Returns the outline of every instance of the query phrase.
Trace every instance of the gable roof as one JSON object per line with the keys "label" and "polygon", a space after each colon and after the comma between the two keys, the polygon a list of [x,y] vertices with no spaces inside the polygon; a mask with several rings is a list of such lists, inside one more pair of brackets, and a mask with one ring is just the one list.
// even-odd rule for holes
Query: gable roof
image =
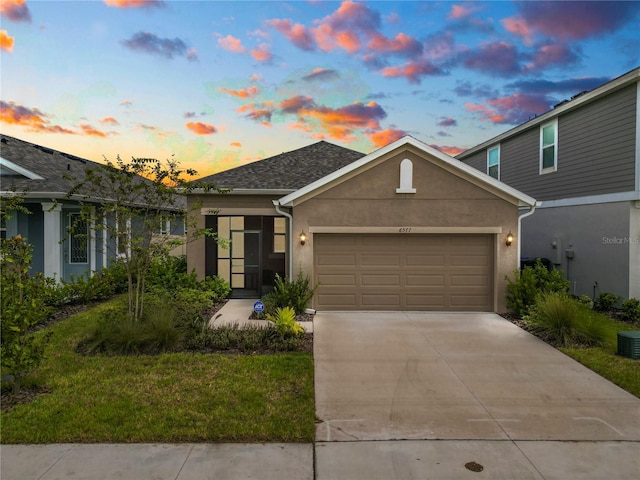
{"label": "gable roof", "polygon": [[198,181],[212,183],[222,189],[245,190],[271,190],[294,191],[331,173],[363,157],[366,154],[324,141],[310,145],[212,175],[203,178]]}
{"label": "gable roof", "polygon": [[477,170],[410,136],[405,136],[400,139],[387,145],[356,161],[298,190],[283,197],[277,201],[280,206],[290,207],[303,202],[324,190],[324,187],[339,183],[350,173],[397,149],[407,146],[412,146],[436,159],[435,163],[446,168],[450,171],[495,194],[512,199],[520,206],[533,206],[537,204],[535,199]]}
{"label": "gable roof", "polygon": [[620,89],[638,82],[640,75],[640,66],[606,83],[587,92],[582,92],[574,96],[570,100],[559,103],[553,109],[534,118],[501,134],[456,155],[456,158],[462,160],[478,152],[483,150],[519,133],[549,121],[558,116],[569,111],[576,109],[585,104],[589,103]]}

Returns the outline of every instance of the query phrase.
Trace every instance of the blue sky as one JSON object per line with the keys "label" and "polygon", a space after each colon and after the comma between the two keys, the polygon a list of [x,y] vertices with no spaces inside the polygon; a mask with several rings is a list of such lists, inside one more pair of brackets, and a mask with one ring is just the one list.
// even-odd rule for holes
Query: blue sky
{"label": "blue sky", "polygon": [[1,83],[0,132],[94,160],[137,157],[173,158],[205,175],[309,144],[322,139],[367,153],[407,134],[454,155],[552,108],[554,104],[616,77],[640,65],[640,2],[454,2],[204,1],[112,0],[64,1],[2,0],[0,9]]}

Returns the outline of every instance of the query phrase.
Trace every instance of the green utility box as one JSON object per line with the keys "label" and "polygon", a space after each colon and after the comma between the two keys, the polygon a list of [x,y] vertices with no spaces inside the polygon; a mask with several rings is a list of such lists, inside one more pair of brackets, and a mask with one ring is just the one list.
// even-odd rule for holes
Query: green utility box
{"label": "green utility box", "polygon": [[618,346],[617,353],[618,355],[634,359],[640,359],[640,331],[625,331],[623,332],[618,332],[617,335]]}

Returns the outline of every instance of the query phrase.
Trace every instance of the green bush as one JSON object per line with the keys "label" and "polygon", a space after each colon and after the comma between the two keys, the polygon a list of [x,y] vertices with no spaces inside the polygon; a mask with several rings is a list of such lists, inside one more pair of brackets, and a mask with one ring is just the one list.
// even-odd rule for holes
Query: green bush
{"label": "green bush", "polygon": [[249,325],[241,328],[236,324],[219,326],[212,328],[203,328],[196,334],[186,340],[186,348],[193,351],[207,352],[218,351],[228,351],[245,353],[264,352],[288,352],[301,350],[304,336],[300,335],[285,337],[281,336],[274,326],[265,327]]}
{"label": "green bush", "polygon": [[530,310],[528,318],[536,325],[545,330],[552,340],[563,346],[580,345],[598,346],[602,344],[606,337],[606,332],[604,327],[599,321],[598,317],[589,309],[562,293],[548,293],[540,296]]}
{"label": "green bush", "polygon": [[564,278],[562,272],[555,270],[550,271],[538,260],[534,267],[525,266],[521,271],[514,271],[514,282],[506,276],[507,284],[507,307],[517,315],[523,315],[527,314],[529,308],[534,305],[538,296],[542,294],[551,293],[567,294],[570,286],[570,282]]}
{"label": "green bush", "polygon": [[282,308],[289,307],[293,308],[296,314],[303,314],[316,291],[310,287],[310,280],[309,276],[303,276],[302,272],[300,271],[296,280],[292,281],[287,278],[283,279],[277,274],[275,276],[275,286],[273,291],[265,296],[262,300],[265,305],[265,312],[274,314],[277,308]]}
{"label": "green bush", "polygon": [[267,313],[266,318],[269,321],[273,323],[276,329],[281,336],[285,337],[297,335],[304,333],[303,327],[296,322],[296,311],[291,307],[287,307],[283,308],[277,308],[275,314]]}
{"label": "green bush", "polygon": [[0,242],[0,300],[1,304],[0,317],[1,328],[0,335],[0,359],[3,377],[12,385],[14,394],[19,393],[23,379],[41,363],[48,337],[30,334],[29,330],[47,318],[50,309],[44,303],[45,280],[43,276],[30,277],[29,271],[32,261],[32,246],[19,235]]}
{"label": "green bush", "polygon": [[640,300],[634,298],[630,298],[622,302],[622,318],[629,321],[636,322],[640,321]]}
{"label": "green bush", "polygon": [[211,299],[215,304],[227,298],[231,290],[229,283],[225,281],[225,280],[218,276],[212,277],[205,277],[205,279],[199,283],[199,289],[201,290],[210,293]]}
{"label": "green bush", "polygon": [[593,302],[592,298],[587,295],[582,295],[577,298],[578,303],[590,309],[594,308],[593,307]]}
{"label": "green bush", "polygon": [[113,355],[153,354],[176,351],[183,346],[185,339],[185,331],[179,323],[179,317],[176,306],[171,300],[152,297],[148,299],[147,309],[140,321],[133,321],[128,314],[128,309],[124,302],[101,311],[98,320],[96,328],[90,336],[82,342],[80,349],[93,353],[101,353]]}
{"label": "green bush", "polygon": [[614,306],[621,297],[611,293],[606,292],[602,292],[594,300],[594,310],[601,312],[608,312],[612,310]]}

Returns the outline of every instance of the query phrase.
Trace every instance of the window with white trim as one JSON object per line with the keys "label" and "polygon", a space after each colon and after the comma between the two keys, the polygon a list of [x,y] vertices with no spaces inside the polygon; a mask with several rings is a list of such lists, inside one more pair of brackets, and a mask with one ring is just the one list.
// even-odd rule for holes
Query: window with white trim
{"label": "window with white trim", "polygon": [[487,149],[487,174],[492,177],[498,180],[500,179],[500,145]]}
{"label": "window with white trim", "polygon": [[69,213],[69,232],[68,253],[69,263],[76,264],[86,264],[89,260],[88,242],[89,234],[89,222],[79,213]]}
{"label": "window with white trim", "polygon": [[557,171],[557,154],[558,132],[558,123],[556,118],[554,120],[541,126],[540,129],[540,174],[541,174]]}
{"label": "window with white trim", "polygon": [[169,218],[165,218],[161,217],[159,223],[159,234],[164,235],[169,235],[171,232],[171,221]]}

